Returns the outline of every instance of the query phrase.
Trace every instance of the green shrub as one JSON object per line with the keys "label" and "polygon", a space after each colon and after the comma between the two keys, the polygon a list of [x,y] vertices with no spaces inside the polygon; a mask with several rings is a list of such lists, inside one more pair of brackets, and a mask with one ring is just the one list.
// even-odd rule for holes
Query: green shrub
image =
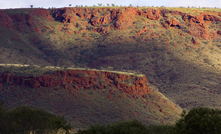
{"label": "green shrub", "polygon": [[2,101],[0,101],[0,134],[4,134],[2,133],[5,132],[6,128],[8,123],[7,124],[8,120],[7,121],[8,110],[3,106],[4,104],[4,102]]}
{"label": "green shrub", "polygon": [[121,122],[115,123],[111,125],[108,126],[110,133],[119,134],[123,134],[121,133],[126,134],[145,134],[147,130],[147,127],[143,124],[140,122],[136,120],[131,120],[133,121]]}
{"label": "green shrub", "polygon": [[131,120],[133,121],[122,122],[118,122],[107,126],[101,125],[95,125],[90,127],[89,129],[85,130],[80,130],[76,133],[79,134],[146,134],[147,128],[145,125],[135,120]]}
{"label": "green shrub", "polygon": [[165,134],[169,132],[170,132],[173,127],[174,126],[168,125],[150,125],[146,128],[148,128],[148,134]]}
{"label": "green shrub", "polygon": [[[0,113],[1,118],[1,122],[4,122],[4,124],[0,124],[0,128],[1,128],[0,134],[22,134],[29,133],[32,131],[33,131],[37,134],[47,133],[52,132],[56,133],[60,128],[63,128],[68,134],[71,127],[71,125],[63,118],[65,117],[60,117],[46,111],[38,109],[34,109],[27,106],[19,106],[7,112],[8,111],[2,112]],[[3,110],[1,109],[1,111],[5,111]]]}
{"label": "green shrub", "polygon": [[129,121],[119,122],[105,126],[103,125],[95,125],[90,127],[89,129],[85,130],[78,130],[77,134],[164,134],[168,132],[172,127],[173,126],[162,125],[156,126],[158,125],[153,125],[147,126],[136,120],[131,120],[133,121]]}
{"label": "green shrub", "polygon": [[186,111],[183,111],[181,115],[181,119],[178,121],[173,129],[170,133],[171,134],[220,134],[221,132],[221,110],[216,109],[212,109],[204,107],[197,107],[199,108],[194,108],[189,111],[187,115]]}

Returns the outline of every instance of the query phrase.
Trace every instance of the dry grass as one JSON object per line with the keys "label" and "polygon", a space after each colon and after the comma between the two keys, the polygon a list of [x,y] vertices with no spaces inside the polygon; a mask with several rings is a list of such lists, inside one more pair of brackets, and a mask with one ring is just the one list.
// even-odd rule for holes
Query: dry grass
{"label": "dry grass", "polygon": [[126,72],[118,71],[102,70],[94,69],[84,68],[64,67],[48,66],[42,67],[44,66],[32,65],[14,64],[0,64],[0,73],[6,72],[8,73],[12,73],[16,72],[16,75],[28,76],[32,75],[37,76],[41,75],[45,73],[51,73],[56,71],[73,70],[80,70],[95,71],[108,72],[115,73],[119,74],[132,75],[140,77],[145,76],[146,75],[135,73]]}

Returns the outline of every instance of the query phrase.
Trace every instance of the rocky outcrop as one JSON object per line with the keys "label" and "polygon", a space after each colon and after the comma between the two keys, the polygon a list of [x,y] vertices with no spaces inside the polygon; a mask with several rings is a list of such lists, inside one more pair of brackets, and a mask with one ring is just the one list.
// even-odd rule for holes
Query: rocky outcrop
{"label": "rocky outcrop", "polygon": [[165,21],[163,24],[164,27],[167,28],[174,27],[178,27],[179,28],[180,27],[180,23],[176,20],[173,18],[173,19]]}
{"label": "rocky outcrop", "polygon": [[136,98],[143,95],[147,94],[151,91],[152,91],[148,84],[147,80],[145,76],[136,76],[109,72],[97,71],[96,71],[74,70],[70,70],[66,71],[58,71],[52,74],[46,74],[34,77],[35,76],[24,76],[26,77],[12,75],[5,73],[0,75],[0,82],[2,83],[6,82],[10,84],[11,85],[28,86],[34,88],[34,89],[42,87],[54,87],[60,85],[64,86],[67,90],[69,86],[73,86],[76,89],[90,89],[94,90],[99,89],[117,89],[123,92],[129,96],[130,97]]}
{"label": "rocky outcrop", "polygon": [[192,43],[196,45],[194,46],[198,46],[199,44],[199,42],[194,38],[192,38]]}
{"label": "rocky outcrop", "polygon": [[164,14],[164,10],[157,10],[150,8],[152,9],[144,9],[142,13],[141,14],[142,16],[152,20],[160,20],[161,19],[163,14]]}
{"label": "rocky outcrop", "polygon": [[140,30],[138,32],[136,35],[138,36],[142,34],[143,33],[148,31],[148,28],[146,26],[142,26],[144,27]]}

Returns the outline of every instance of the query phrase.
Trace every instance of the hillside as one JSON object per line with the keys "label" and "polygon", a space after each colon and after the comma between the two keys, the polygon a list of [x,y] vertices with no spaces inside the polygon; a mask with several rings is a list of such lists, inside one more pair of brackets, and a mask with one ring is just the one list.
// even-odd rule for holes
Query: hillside
{"label": "hillside", "polygon": [[16,64],[52,65],[59,66],[73,66],[97,68],[108,68],[122,71],[131,70],[143,73],[147,78],[148,83],[158,88],[161,93],[183,108],[189,109],[198,106],[204,106],[216,108],[220,108],[221,103],[220,98],[220,68],[221,62],[219,58],[221,53],[220,49],[220,45],[221,30],[220,32],[221,13],[221,9],[190,8],[140,7],[141,8],[127,7],[68,7],[70,8],[48,9],[16,9],[0,10],[0,48],[0,62],[3,64],[7,63]]}
{"label": "hillside", "polygon": [[33,67],[26,67],[22,66],[18,67],[12,66],[1,66],[0,85],[0,97],[5,103],[8,108],[13,108],[22,105],[28,105],[33,108],[40,108],[51,112],[57,115],[63,115],[69,120],[74,128],[86,128],[91,125],[99,123],[102,124],[107,124],[119,121],[124,121],[136,119],[146,124],[174,124],[179,119],[182,109],[178,106],[169,100],[163,95],[149,86],[146,77],[143,75],[137,75],[130,73],[111,71],[77,69],[69,68],[66,70],[62,69]]}

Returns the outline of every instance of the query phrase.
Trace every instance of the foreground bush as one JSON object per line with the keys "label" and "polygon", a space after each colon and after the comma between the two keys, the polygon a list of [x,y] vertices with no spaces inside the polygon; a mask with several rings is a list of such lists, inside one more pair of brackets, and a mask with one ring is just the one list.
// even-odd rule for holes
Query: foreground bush
{"label": "foreground bush", "polygon": [[148,129],[148,133],[145,134],[166,134],[170,132],[173,127],[174,126],[168,125],[151,125],[147,127]]}
{"label": "foreground bush", "polygon": [[216,109],[212,109],[204,107],[197,107],[199,108],[194,108],[189,111],[187,115],[186,111],[183,111],[181,115],[181,119],[178,121],[173,129],[174,130],[169,133],[174,134],[221,134],[221,110]]}
{"label": "foreground bush", "polygon": [[171,129],[172,126],[160,125],[159,126],[151,125],[147,127],[147,126],[136,120],[131,120],[133,121],[119,122],[107,126],[101,125],[95,125],[90,127],[89,129],[85,130],[80,130],[76,133],[79,134],[164,134]]}
{"label": "foreground bush", "polygon": [[52,132],[55,133],[61,128],[67,131],[65,132],[68,133],[71,128],[71,125],[62,117],[56,116],[46,111],[37,109],[34,109],[27,106],[20,106],[9,111],[2,107],[0,109],[0,134],[28,134],[32,131],[36,134],[40,134]]}
{"label": "foreground bush", "polygon": [[2,105],[4,104],[1,100],[0,103],[0,134],[3,134],[3,130],[7,127],[7,125],[6,121],[8,121],[7,118],[8,110]]}

